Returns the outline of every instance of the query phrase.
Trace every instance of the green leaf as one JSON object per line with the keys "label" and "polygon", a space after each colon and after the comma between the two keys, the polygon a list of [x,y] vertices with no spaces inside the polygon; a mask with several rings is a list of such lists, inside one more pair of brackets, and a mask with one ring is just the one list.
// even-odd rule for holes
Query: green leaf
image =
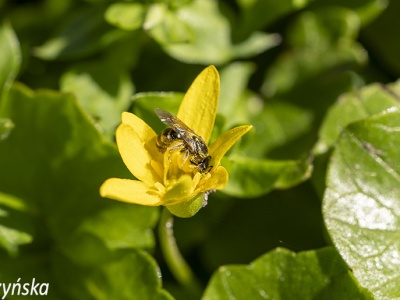
{"label": "green leaf", "polygon": [[[227,130],[239,124],[244,124],[249,122],[249,109],[254,108],[257,103],[251,102],[251,98],[248,94],[247,87],[249,79],[254,71],[255,67],[252,63],[235,62],[230,64],[220,71],[221,82],[221,89],[218,107],[218,114],[222,115],[226,118],[225,128],[223,129]],[[260,107],[256,107],[257,110]]]}
{"label": "green leaf", "polygon": [[308,82],[316,83],[312,81],[331,69],[342,65],[347,66],[353,64],[361,64],[365,62],[367,57],[364,50],[355,40],[359,30],[360,22],[358,16],[353,11],[337,7],[333,7],[329,9],[321,9],[314,12],[309,11],[303,12],[289,29],[288,36],[288,42],[291,48],[280,56],[276,62],[268,71],[262,88],[263,94],[268,96],[286,93],[298,86],[303,86]]}
{"label": "green leaf", "polygon": [[[0,189],[7,193],[29,199],[38,209],[44,213],[52,227],[52,232],[56,237],[63,236],[65,241],[69,235],[74,233],[74,229],[78,229],[82,221],[106,223],[96,214],[115,214],[115,219],[130,212],[134,215],[137,208],[133,205],[126,206],[125,210],[115,209],[120,203],[100,198],[98,189],[103,182],[110,177],[130,178],[132,176],[123,164],[115,146],[104,141],[91,122],[82,111],[74,98],[69,95],[46,91],[36,93],[20,87],[13,89],[4,113],[12,118],[16,126],[9,138],[0,144],[0,169],[8,171],[0,174]],[[105,231],[103,237],[113,240],[114,232],[120,228],[108,217],[109,231]],[[148,208],[139,211],[150,220],[154,220],[155,209]],[[135,222],[130,219],[121,218],[134,227]],[[127,225],[120,221],[121,230],[127,233],[125,228]],[[142,221],[138,220],[138,226],[143,229]],[[132,241],[128,233],[125,238]],[[89,221],[93,216],[95,220]]]}
{"label": "green leaf", "polygon": [[[252,64],[234,63],[225,67],[221,73],[221,92],[219,112],[224,118],[223,131],[240,124],[252,124],[255,128],[244,136],[241,141],[231,152],[231,156],[223,160],[223,164],[230,172],[230,179],[224,192],[239,197],[255,197],[267,193],[275,188],[287,188],[299,183],[310,176],[311,167],[310,162],[306,162],[303,158],[298,160],[288,159],[288,157],[293,157],[293,151],[283,150],[290,142],[296,143],[296,147],[287,147],[291,149],[301,149],[295,140],[307,132],[311,126],[312,117],[309,112],[294,105],[281,101],[270,101],[265,103],[256,95],[246,90],[246,84],[253,70]],[[265,159],[275,149],[279,154],[279,160]],[[242,157],[244,153],[252,158]],[[296,153],[300,157],[305,155]]]}
{"label": "green leaf", "polygon": [[129,300],[156,299],[173,300],[172,296],[162,289],[161,282],[160,272],[157,265],[152,257],[144,251],[128,251],[130,252],[116,254],[113,258],[100,265],[92,267],[84,267],[74,264],[72,264],[61,255],[55,257],[54,264],[58,267],[56,275],[59,281],[59,285],[62,291],[72,299],[125,299]]}
{"label": "green leaf", "polygon": [[[132,209],[132,205],[121,203],[99,213],[91,218],[84,220],[80,228],[80,232],[87,232],[96,236],[105,241],[107,248],[113,250],[127,248],[152,248],[154,245],[154,237],[152,229],[158,221],[158,210],[154,209],[149,214],[149,208],[142,206],[136,206]],[[110,224],[112,225],[110,229]]]}
{"label": "green leaf", "polygon": [[124,69],[118,68],[106,62],[91,62],[83,64],[75,65],[64,74],[61,79],[61,91],[70,92],[76,96],[78,101],[98,125],[99,130],[110,138],[114,136],[115,127],[121,122],[120,117],[122,112],[127,110],[130,103],[130,98],[133,92],[134,88],[129,75]]}
{"label": "green leaf", "polygon": [[32,219],[30,218],[24,213],[27,209],[27,208],[23,200],[10,195],[6,194],[0,192],[0,246],[7,250],[9,254],[17,255],[18,247],[21,245],[30,243],[33,239],[32,232]]}
{"label": "green leaf", "polygon": [[[284,159],[304,156],[303,149],[300,145],[299,139],[309,131],[312,126],[313,117],[311,113],[307,110],[284,101],[278,101],[270,100],[259,109],[257,113],[249,113],[250,117],[249,122],[254,126],[254,130],[249,133],[244,139],[242,144],[240,150],[252,157],[263,158],[267,155],[275,158]],[[296,146],[294,150],[292,144]],[[253,104],[249,101],[248,105]]]}
{"label": "green leaf", "polygon": [[144,24],[144,28],[164,49],[169,55],[178,60],[188,63],[217,64],[221,64],[238,57],[247,57],[258,54],[274,46],[279,42],[279,38],[275,35],[269,35],[261,32],[257,32],[252,35],[245,41],[236,45],[232,45],[231,38],[231,29],[228,21],[218,10],[217,2],[213,0],[195,0],[190,3],[175,10],[170,10],[166,4],[161,3],[155,4],[150,7]]}
{"label": "green leaf", "polygon": [[227,299],[372,299],[367,293],[358,287],[350,271],[332,247],[319,250],[302,252],[296,254],[283,248],[279,248],[262,256],[249,265],[234,265],[222,266],[213,276],[202,298],[204,300],[216,299],[220,300]]}
{"label": "green leaf", "polygon": [[83,57],[93,53],[105,47],[129,34],[129,33],[120,29],[113,28],[103,20],[103,10],[81,10],[80,12],[68,18],[65,23],[59,31],[42,45],[34,49],[34,54],[38,57],[45,60],[68,59]]}
{"label": "green leaf", "polygon": [[283,161],[278,160],[256,159],[234,155],[222,159],[222,164],[227,170],[230,177],[227,185],[223,192],[233,196],[246,198],[259,196],[267,193],[276,188],[281,189],[285,189],[293,186],[309,178],[311,174],[312,167],[310,162],[302,160],[289,160]]}
{"label": "green leaf", "polygon": [[9,119],[4,118],[0,118],[0,143],[3,139],[4,140],[7,138],[14,127],[14,123]]}
{"label": "green leaf", "polygon": [[110,5],[107,9],[105,13],[105,17],[106,21],[115,26],[125,30],[135,30],[140,28],[144,20],[145,13],[145,9],[143,5],[138,3],[115,3]]}
{"label": "green leaf", "polygon": [[265,0],[237,0],[238,3],[242,11],[242,22],[238,29],[241,36],[246,36],[251,32],[255,30],[261,30],[265,28],[275,21],[284,16],[294,12],[303,8],[311,1],[307,0],[287,0],[283,1]]}
{"label": "green leaf", "polygon": [[[17,84],[11,91],[1,113],[5,116],[11,118],[15,124],[15,128],[7,139],[0,143],[0,190],[24,200],[35,220],[32,247],[45,247],[64,254],[74,263],[84,265],[104,262],[112,256],[112,250],[139,248],[150,249],[154,247],[154,238],[151,230],[157,221],[158,209],[124,204],[108,199],[102,199],[99,194],[99,187],[109,177],[128,178],[132,177],[124,165],[114,144],[106,142],[72,96],[47,90],[35,92]],[[52,265],[56,272],[63,272]]]}
{"label": "green leaf", "polygon": [[[329,110],[319,131],[319,139],[314,148],[314,152],[317,154],[321,154],[325,152],[335,143],[343,129],[350,123],[365,119],[373,115],[381,112],[393,106],[400,107],[397,95],[384,86],[377,84],[372,84],[355,92],[346,94],[340,97],[336,104]],[[400,81],[392,87],[395,89],[400,85]]]}
{"label": "green leaf", "polygon": [[[1,107],[1,100],[7,96],[8,91],[20,68],[21,62],[21,51],[19,46],[19,42],[16,36],[9,23],[3,23],[0,27],[0,51],[1,55],[0,60],[0,109]],[[2,135],[0,132],[0,136]]]}
{"label": "green leaf", "polygon": [[400,277],[400,217],[400,167],[398,151],[400,144],[400,113],[398,108],[393,107],[381,113],[361,121],[350,124],[344,131],[336,145],[330,160],[327,177],[327,187],[323,201],[323,210],[326,227],[331,238],[338,251],[352,270],[354,275],[362,286],[374,294],[377,299],[395,299],[400,297],[399,283]]}
{"label": "green leaf", "polygon": [[360,20],[363,25],[367,24],[373,21],[387,8],[389,1],[383,0],[358,0],[354,1],[340,0],[318,0],[313,3],[316,7],[332,7],[338,6],[347,8],[353,10],[359,16]]}

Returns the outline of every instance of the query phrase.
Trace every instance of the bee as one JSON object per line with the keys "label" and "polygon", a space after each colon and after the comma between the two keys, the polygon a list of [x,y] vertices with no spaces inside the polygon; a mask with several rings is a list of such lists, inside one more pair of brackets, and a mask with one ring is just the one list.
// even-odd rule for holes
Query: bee
{"label": "bee", "polygon": [[157,115],[163,123],[170,127],[160,133],[157,138],[157,147],[163,153],[173,142],[178,141],[178,143],[170,148],[170,151],[177,150],[185,151],[184,162],[190,157],[190,162],[197,167],[200,173],[206,173],[210,171],[212,167],[209,165],[211,158],[208,154],[208,148],[203,138],[197,134],[178,118],[166,111],[157,108],[155,111]]}

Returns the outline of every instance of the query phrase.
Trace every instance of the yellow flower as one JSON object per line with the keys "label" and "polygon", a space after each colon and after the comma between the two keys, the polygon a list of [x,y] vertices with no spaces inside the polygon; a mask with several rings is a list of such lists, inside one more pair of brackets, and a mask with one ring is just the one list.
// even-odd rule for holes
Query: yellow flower
{"label": "yellow flower", "polygon": [[[122,115],[122,124],[117,128],[116,137],[118,148],[124,163],[137,180],[115,178],[111,178],[105,181],[100,189],[101,196],[125,202],[149,206],[166,206],[171,213],[180,217],[192,217],[205,204],[204,202],[211,191],[223,189],[228,182],[228,174],[225,168],[219,164],[225,154],[236,142],[242,136],[251,129],[251,125],[241,126],[231,129],[220,136],[209,146],[210,164],[213,168],[208,172],[199,172],[195,166],[190,163],[190,159],[184,159],[184,151],[170,149],[172,145],[162,154],[156,145],[157,139],[157,133],[141,119],[133,114],[125,112]],[[220,86],[219,76],[218,72],[214,66],[209,66],[199,74],[185,95],[180,106],[177,117],[189,127],[208,144],[214,125],[217,110]]]}

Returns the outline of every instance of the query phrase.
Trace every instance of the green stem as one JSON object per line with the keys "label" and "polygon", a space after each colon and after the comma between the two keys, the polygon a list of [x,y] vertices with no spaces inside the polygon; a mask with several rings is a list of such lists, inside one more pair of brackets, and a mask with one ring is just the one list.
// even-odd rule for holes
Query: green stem
{"label": "green stem", "polygon": [[191,299],[200,298],[202,291],[201,285],[200,283],[185,260],[184,259],[179,250],[174,236],[173,225],[173,217],[171,213],[164,206],[162,213],[159,224],[158,232],[159,236],[161,249],[165,260],[171,272],[175,278],[187,291],[192,296]]}

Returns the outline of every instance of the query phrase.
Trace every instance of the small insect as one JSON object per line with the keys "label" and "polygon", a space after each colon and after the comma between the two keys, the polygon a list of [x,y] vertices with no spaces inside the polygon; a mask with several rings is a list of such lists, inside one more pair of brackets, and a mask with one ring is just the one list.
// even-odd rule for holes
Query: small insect
{"label": "small insect", "polygon": [[157,138],[157,147],[163,153],[175,140],[180,142],[170,148],[170,151],[177,150],[185,151],[184,162],[190,157],[190,162],[197,167],[200,173],[206,173],[210,171],[212,167],[209,165],[211,158],[208,154],[208,148],[203,138],[197,134],[182,121],[168,112],[157,108],[155,111],[162,122],[170,127],[162,131]]}

